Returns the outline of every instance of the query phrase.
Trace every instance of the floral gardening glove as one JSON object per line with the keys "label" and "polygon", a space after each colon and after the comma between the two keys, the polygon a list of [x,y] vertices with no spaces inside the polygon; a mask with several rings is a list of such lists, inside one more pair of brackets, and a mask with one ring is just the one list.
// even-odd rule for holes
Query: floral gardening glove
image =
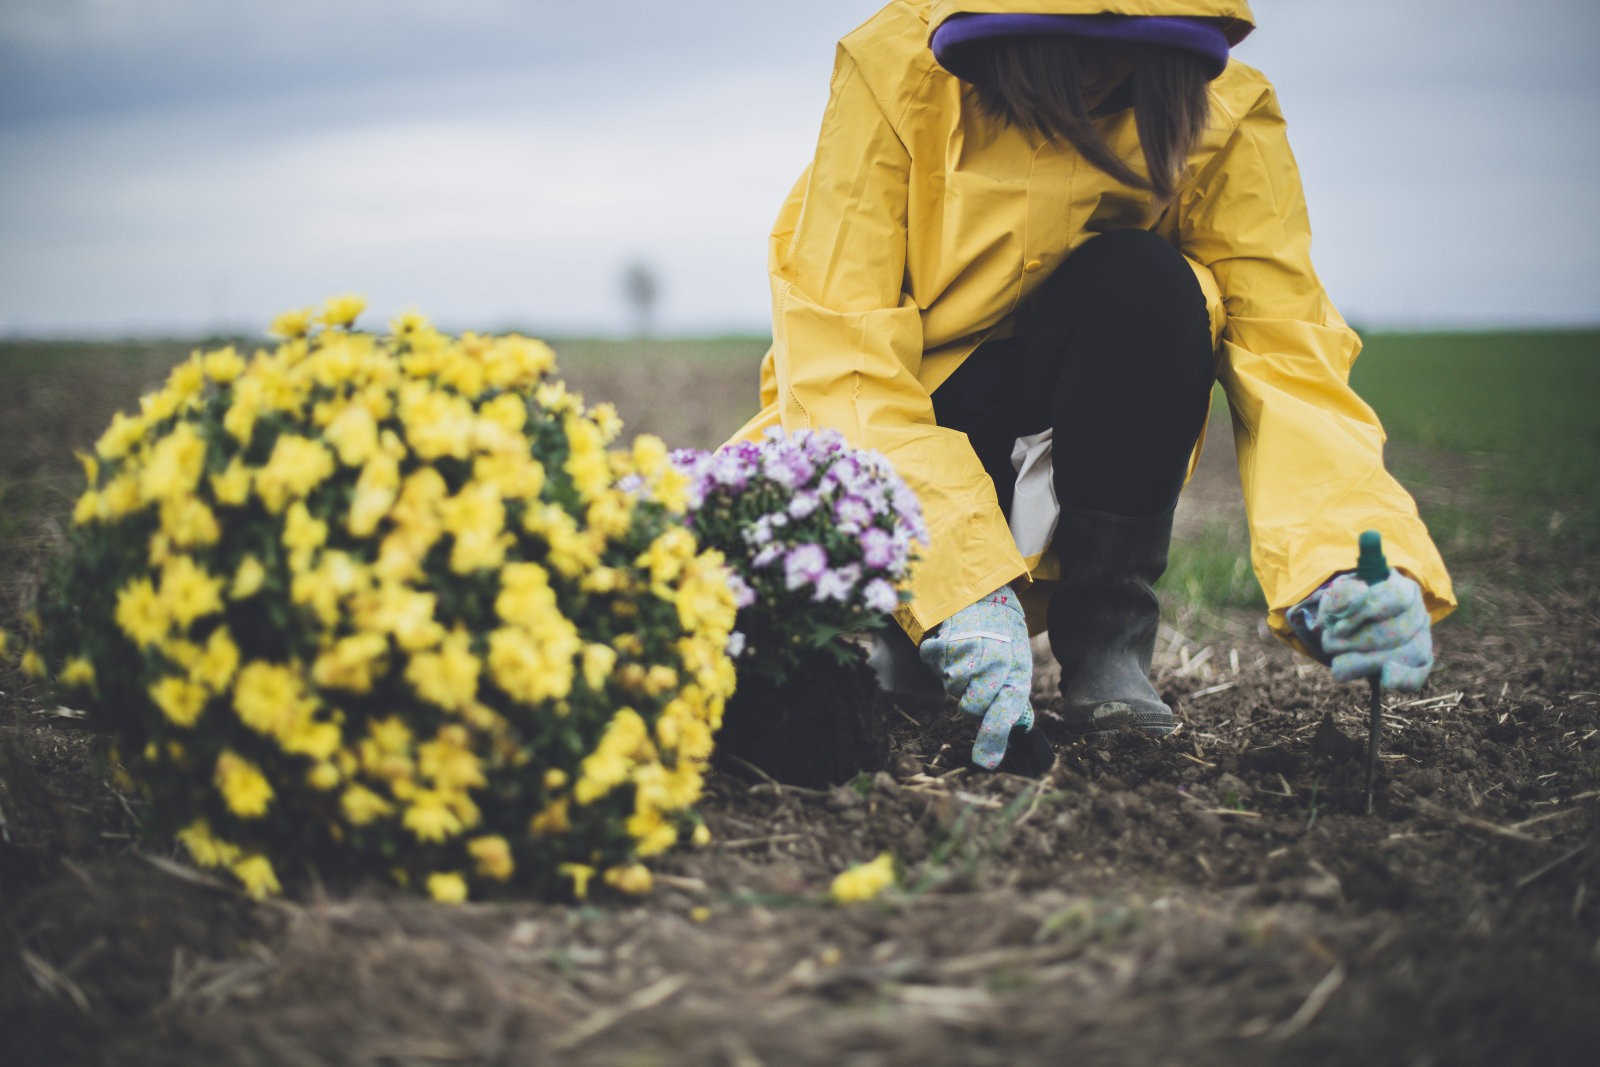
{"label": "floral gardening glove", "polygon": [[[961,711],[981,720],[971,757],[975,764],[991,771],[1001,767],[1015,728],[1030,736],[1029,755],[1037,759],[1041,738],[1034,730],[1034,713],[1029,700],[1033,666],[1026,620],[1017,596],[1008,585],[951,616],[919,646],[920,657],[941,678],[946,694],[957,701]],[[1039,773],[1048,768],[1048,757],[1044,768],[1029,767],[1027,773]]]}
{"label": "floral gardening glove", "polygon": [[1370,586],[1352,574],[1340,575],[1319,592],[1313,614],[1323,653],[1327,656],[1335,678],[1341,682],[1367,677],[1378,677],[1386,689],[1415,692],[1424,685],[1433,666],[1431,624],[1418,583],[1394,570],[1389,578]]}

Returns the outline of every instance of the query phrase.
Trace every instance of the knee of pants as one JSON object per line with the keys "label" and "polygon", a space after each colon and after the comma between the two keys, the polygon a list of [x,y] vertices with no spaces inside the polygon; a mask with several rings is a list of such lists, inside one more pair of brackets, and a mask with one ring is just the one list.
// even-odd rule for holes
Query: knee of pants
{"label": "knee of pants", "polygon": [[1208,370],[1212,361],[1212,329],[1205,295],[1184,255],[1164,239],[1145,230],[1125,229],[1098,235],[1079,247],[1030,297],[1018,317],[1018,334],[1050,343],[1058,341],[1089,350],[1115,348],[1120,359],[1153,359],[1168,364],[1191,355]]}

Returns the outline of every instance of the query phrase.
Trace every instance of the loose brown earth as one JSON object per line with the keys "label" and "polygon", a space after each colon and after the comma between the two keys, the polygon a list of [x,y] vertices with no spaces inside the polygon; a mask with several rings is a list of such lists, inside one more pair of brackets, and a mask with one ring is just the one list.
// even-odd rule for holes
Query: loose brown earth
{"label": "loose brown earth", "polygon": [[[1361,812],[1365,688],[1340,686],[1258,633],[1249,618],[1173,609],[1159,655],[1158,684],[1181,712],[1180,732],[1162,741],[1123,735],[1093,745],[1063,737],[1044,702],[1060,758],[1043,781],[961,770],[971,728],[937,703],[902,699],[891,714],[891,771],[825,791],[715,774],[702,809],[717,842],[664,860],[656,892],[641,904],[438,906],[377,891],[256,906],[172,860],[158,842],[135,848],[127,807],[97,766],[93,737],[12,677],[0,683],[0,1028],[11,1063],[727,1063],[1195,1063],[1364,1062],[1416,1064],[1590,1063],[1600,1036],[1600,742],[1600,583],[1583,548],[1486,522],[1484,535],[1449,560],[1479,608],[1438,632],[1439,667],[1426,694],[1389,700],[1377,814]],[[1182,533],[1237,522],[1226,448],[1214,448],[1187,501]],[[825,902],[832,876],[885,850],[897,857],[901,883],[877,902],[844,908]]]}

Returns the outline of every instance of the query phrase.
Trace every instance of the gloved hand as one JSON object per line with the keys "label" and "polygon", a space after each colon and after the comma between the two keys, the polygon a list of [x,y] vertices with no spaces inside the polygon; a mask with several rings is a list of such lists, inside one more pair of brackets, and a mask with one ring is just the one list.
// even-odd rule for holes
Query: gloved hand
{"label": "gloved hand", "polygon": [[1338,681],[1377,677],[1386,689],[1415,692],[1423,686],[1433,666],[1431,624],[1418,583],[1395,570],[1389,578],[1369,586],[1351,573],[1336,578],[1322,591],[1316,609],[1316,624],[1320,632],[1322,651],[1331,658],[1330,667]]}
{"label": "gloved hand", "polygon": [[[1015,729],[1021,729],[1017,739],[1027,738],[1026,750],[1031,762],[1024,773],[1039,773],[1048,768],[1048,745],[1034,728],[1034,714],[1030,701],[1033,663],[1026,622],[1018,597],[1008,585],[951,616],[933,634],[925,638],[918,649],[921,659],[941,678],[946,694],[957,701],[961,711],[981,719],[971,758],[975,764],[991,771],[1000,767]],[[1042,747],[1045,766],[1035,768]]]}

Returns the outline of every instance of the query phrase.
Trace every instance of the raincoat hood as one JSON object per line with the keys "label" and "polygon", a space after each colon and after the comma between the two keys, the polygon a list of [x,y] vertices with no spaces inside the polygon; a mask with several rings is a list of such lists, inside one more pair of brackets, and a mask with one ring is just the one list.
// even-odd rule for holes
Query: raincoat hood
{"label": "raincoat hood", "polygon": [[1254,18],[1246,0],[935,0],[929,15],[930,35],[952,16],[970,14],[1032,14],[1085,16],[1102,15],[1175,17],[1216,19],[1231,45],[1237,45],[1254,27]]}

